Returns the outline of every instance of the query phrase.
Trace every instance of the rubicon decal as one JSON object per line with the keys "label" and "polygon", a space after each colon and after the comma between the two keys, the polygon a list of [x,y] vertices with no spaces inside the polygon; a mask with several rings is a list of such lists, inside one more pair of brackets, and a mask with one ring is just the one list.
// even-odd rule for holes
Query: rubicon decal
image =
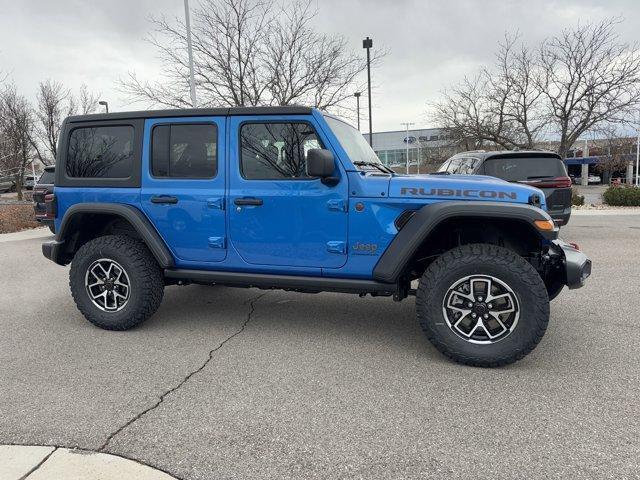
{"label": "rubicon decal", "polygon": [[488,190],[466,189],[450,189],[432,188],[428,190],[422,188],[402,187],[400,191],[400,195],[413,196],[451,197],[483,198],[488,199],[496,198],[499,199],[509,199],[513,200],[517,199],[517,192],[507,192]]}

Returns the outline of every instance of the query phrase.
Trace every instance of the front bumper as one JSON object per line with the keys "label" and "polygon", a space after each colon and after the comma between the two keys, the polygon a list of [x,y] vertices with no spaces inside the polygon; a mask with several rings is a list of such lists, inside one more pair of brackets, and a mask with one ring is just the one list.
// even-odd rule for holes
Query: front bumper
{"label": "front bumper", "polygon": [[552,243],[557,254],[561,254],[562,258],[562,263],[564,271],[564,283],[571,289],[581,288],[585,283],[586,279],[590,276],[592,267],[592,262],[584,253],[561,240],[554,240]]}

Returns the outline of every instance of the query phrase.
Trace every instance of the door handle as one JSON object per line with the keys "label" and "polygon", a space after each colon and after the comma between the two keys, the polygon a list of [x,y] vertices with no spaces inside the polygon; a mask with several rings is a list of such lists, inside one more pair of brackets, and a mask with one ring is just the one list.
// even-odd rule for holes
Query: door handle
{"label": "door handle", "polygon": [[234,204],[238,206],[259,206],[263,205],[263,200],[258,198],[248,198],[244,197],[246,198],[237,198],[234,200]]}
{"label": "door handle", "polygon": [[150,199],[151,203],[156,204],[177,204],[178,202],[178,198],[173,196],[170,196],[163,195],[159,196],[152,196]]}

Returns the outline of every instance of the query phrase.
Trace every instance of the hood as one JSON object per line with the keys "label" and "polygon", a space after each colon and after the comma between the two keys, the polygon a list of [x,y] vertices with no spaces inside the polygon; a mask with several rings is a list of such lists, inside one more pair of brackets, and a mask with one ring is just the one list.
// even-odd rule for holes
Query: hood
{"label": "hood", "polygon": [[538,194],[544,207],[545,198],[543,193],[537,188],[516,183],[512,183],[493,177],[478,175],[399,175],[391,178],[389,188],[389,198],[422,198],[432,200],[465,200],[488,201],[500,201],[516,203],[528,203],[531,194]]}

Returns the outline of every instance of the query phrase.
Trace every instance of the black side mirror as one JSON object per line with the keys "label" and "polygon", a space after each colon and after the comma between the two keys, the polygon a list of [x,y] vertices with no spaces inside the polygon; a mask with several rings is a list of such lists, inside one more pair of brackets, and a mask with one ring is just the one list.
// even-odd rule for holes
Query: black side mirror
{"label": "black side mirror", "polygon": [[323,149],[310,149],[307,153],[307,158],[306,162],[307,174],[311,177],[318,177],[322,179],[329,177],[333,174],[335,165],[334,164],[334,156],[329,150]]}

